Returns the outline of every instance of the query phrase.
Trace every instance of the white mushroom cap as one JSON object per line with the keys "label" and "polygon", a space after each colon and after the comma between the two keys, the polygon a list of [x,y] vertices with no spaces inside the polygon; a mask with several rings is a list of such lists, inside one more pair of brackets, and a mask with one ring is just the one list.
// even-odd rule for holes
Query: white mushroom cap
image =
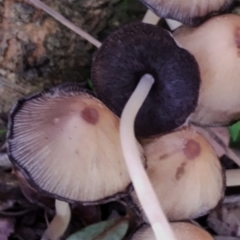
{"label": "white mushroom cap", "polygon": [[206,22],[197,28],[181,27],[174,32],[174,38],[180,45],[194,55],[199,65],[202,80],[198,107],[190,119],[194,122],[200,124],[213,126],[227,124],[233,121],[240,119],[240,100],[239,96],[240,88],[240,16],[229,14],[210,19]]}
{"label": "white mushroom cap", "polygon": [[[222,167],[212,147],[204,137],[191,128],[185,128],[154,139],[145,141],[143,144],[144,153],[147,159],[147,172],[154,189],[163,208],[169,220],[173,221],[196,218],[207,213],[218,205],[223,196],[225,187]],[[138,202],[135,193],[132,193],[133,202],[138,206]]]}
{"label": "white mushroom cap", "polygon": [[85,202],[89,203],[96,202],[107,201],[118,195],[125,194],[130,184],[130,180],[123,157],[120,143],[119,130],[119,119],[104,105],[97,99],[87,93],[76,84],[63,85],[42,93],[20,100],[11,111],[7,144],[8,144],[8,153],[13,163],[21,170],[32,186],[46,193],[58,198],[73,201]]}
{"label": "white mushroom cap", "polygon": [[[175,222],[177,223],[172,223],[170,224],[172,228],[177,240],[213,240],[212,236],[206,231],[203,229],[192,224],[183,222]],[[130,240],[154,240],[156,239],[152,230],[148,225],[145,225],[139,229],[133,236]]]}

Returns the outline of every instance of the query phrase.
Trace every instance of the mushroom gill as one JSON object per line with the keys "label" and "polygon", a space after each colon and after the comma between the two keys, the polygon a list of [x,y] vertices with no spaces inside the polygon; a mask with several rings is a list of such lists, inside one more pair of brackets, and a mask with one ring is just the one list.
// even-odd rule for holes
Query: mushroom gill
{"label": "mushroom gill", "polygon": [[103,104],[88,92],[84,90],[77,84],[62,85],[41,93],[19,100],[10,113],[10,117],[7,144],[8,148],[8,153],[12,162],[19,168],[32,186],[46,194],[69,201],[75,201],[87,203],[100,202],[105,202],[127,193],[131,181],[130,180],[122,153],[119,134],[119,119]]}

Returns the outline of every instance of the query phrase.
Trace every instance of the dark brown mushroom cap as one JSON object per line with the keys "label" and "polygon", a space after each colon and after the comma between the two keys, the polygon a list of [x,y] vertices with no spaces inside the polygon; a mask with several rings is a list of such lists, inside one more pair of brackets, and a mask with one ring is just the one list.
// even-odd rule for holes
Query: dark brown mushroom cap
{"label": "dark brown mushroom cap", "polygon": [[240,119],[240,100],[239,96],[240,90],[240,16],[232,14],[225,15],[212,18],[197,28],[181,27],[174,32],[173,36],[179,44],[194,55],[199,65],[202,83],[200,88],[199,103],[195,111],[192,115],[190,119],[193,122],[201,125],[216,126],[226,125],[236,120]]}
{"label": "dark brown mushroom cap", "polygon": [[146,137],[169,131],[182,125],[194,110],[197,104],[200,81],[198,66],[193,56],[186,51],[178,46],[168,32],[160,27],[142,23],[135,23],[124,26],[112,34],[104,41],[102,46],[96,54],[93,62],[92,71],[92,78],[95,90],[99,99],[103,101],[113,112],[120,116],[124,107],[143,75],[148,74],[154,76],[155,82],[148,96],[140,110],[136,118],[135,125],[135,131],[137,136]]}
{"label": "dark brown mushroom cap", "polygon": [[164,17],[177,20],[187,25],[194,26],[198,25],[209,18],[216,15],[227,12],[234,0],[202,0],[198,1],[194,0],[138,0],[143,3],[157,15],[160,17]]}
{"label": "dark brown mushroom cap", "polygon": [[[203,229],[192,224],[184,222],[177,222],[175,223],[171,223],[170,225],[173,230],[176,240],[213,240],[212,236],[206,231]],[[154,240],[156,239],[154,235],[154,233],[151,227],[147,225],[143,225],[140,229],[137,230],[131,239],[132,240]]]}
{"label": "dark brown mushroom cap", "polygon": [[118,196],[125,195],[130,185],[130,180],[122,153],[119,134],[119,119],[104,105],[97,99],[88,93],[76,84],[67,84],[49,90],[20,100],[13,108],[10,114],[9,126],[7,143],[8,149],[8,153],[12,162],[19,168],[32,186],[46,194],[62,199],[87,203],[100,202],[106,202]]}
{"label": "dark brown mushroom cap", "polygon": [[[185,128],[160,137],[144,141],[143,144],[144,153],[147,159],[147,173],[163,209],[169,220],[174,221],[188,219],[192,219],[208,213],[211,210],[216,207],[223,198],[225,187],[225,179],[222,167],[213,148],[203,136],[191,128]],[[137,198],[135,193],[131,193],[133,201],[137,207],[139,206]]]}

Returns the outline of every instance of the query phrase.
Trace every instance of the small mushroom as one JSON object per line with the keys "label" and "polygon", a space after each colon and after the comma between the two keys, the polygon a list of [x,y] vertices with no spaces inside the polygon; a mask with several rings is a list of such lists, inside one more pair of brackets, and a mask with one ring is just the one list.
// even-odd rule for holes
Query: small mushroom
{"label": "small mushroom", "polygon": [[[197,103],[200,82],[198,66],[194,58],[186,51],[178,47],[168,32],[161,28],[149,24],[139,23],[135,23],[123,27],[108,37],[105,41],[100,49],[95,56],[92,68],[92,78],[97,96],[113,111],[119,116],[121,115],[120,128],[120,134],[122,147],[124,156],[130,175],[133,184],[139,198],[142,206],[156,235],[157,239],[166,239],[173,240],[174,237],[154,191],[144,169],[139,160],[139,154],[134,133],[134,124],[136,136],[150,136],[169,131],[185,123],[188,116],[194,110]],[[149,197],[150,201],[146,200],[146,195]]]}
{"label": "small mushroom", "polygon": [[69,201],[75,201],[87,203],[91,203],[106,202],[126,194],[130,186],[130,180],[122,153],[119,134],[119,119],[103,104],[88,92],[84,90],[77,84],[65,84],[32,96],[24,98],[18,101],[11,111],[9,121],[7,142],[8,154],[12,163],[18,167],[32,186],[45,194]]}
{"label": "small mushroom", "polygon": [[[151,182],[165,213],[169,220],[174,221],[188,219],[192,219],[204,215],[217,206],[223,197],[225,188],[225,179],[222,167],[212,147],[202,135],[190,128],[184,128],[182,129],[160,137],[144,141],[143,144],[144,153],[147,159],[147,168],[146,170]],[[131,193],[134,202],[136,207],[139,205],[135,193]]]}
{"label": "small mushroom", "polygon": [[205,20],[213,16],[226,12],[232,4],[234,0],[210,0],[212,1],[204,0],[200,1],[192,0],[138,0],[141,2],[154,12],[158,16],[177,20],[188,25],[199,25]]}
{"label": "small mushroom", "polygon": [[[171,228],[172,228],[177,240],[213,240],[212,236],[206,231],[203,229],[192,224],[184,222],[177,222],[175,223],[171,223]],[[136,231],[132,237],[131,240],[156,240],[156,239],[151,228],[147,225],[144,225]]]}
{"label": "small mushroom", "polygon": [[239,79],[240,73],[240,16],[231,14],[220,16],[210,19],[202,25],[197,28],[181,27],[174,32],[174,38],[182,47],[186,49],[194,55],[199,65],[200,69],[202,83],[201,84],[199,99],[199,103],[196,110],[190,118],[191,121],[200,125],[211,126],[218,126],[227,125],[234,121],[240,119],[240,100],[239,96],[240,88],[240,83]]}
{"label": "small mushroom", "polygon": [[102,46],[96,53],[92,66],[92,78],[95,90],[99,99],[105,103],[116,115],[121,116],[124,107],[143,76],[147,74],[154,80],[153,87],[150,86],[150,92],[137,115],[135,123],[135,132],[138,137],[147,137],[161,133],[169,132],[174,129],[184,124],[186,120],[195,109],[198,99],[198,93],[200,86],[200,79],[198,66],[193,56],[185,50],[177,46],[171,35],[167,31],[160,27],[144,23],[132,23],[121,28],[112,34],[103,42]]}

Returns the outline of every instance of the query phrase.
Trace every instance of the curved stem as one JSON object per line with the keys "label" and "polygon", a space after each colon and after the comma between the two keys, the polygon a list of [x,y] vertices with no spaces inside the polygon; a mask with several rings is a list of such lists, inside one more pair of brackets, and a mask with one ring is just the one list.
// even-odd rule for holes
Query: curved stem
{"label": "curved stem", "polygon": [[144,168],[141,162],[141,157],[138,149],[134,132],[134,124],[135,118],[139,110],[147,96],[154,82],[153,76],[146,74],[141,79],[139,83],[126,105],[124,109],[121,117],[120,126],[120,134],[121,142],[123,153],[133,185],[143,209],[150,223],[155,234],[157,240],[176,240],[173,234],[169,224],[161,207]]}
{"label": "curved stem", "polygon": [[84,31],[80,28],[75,25],[60,14],[48,6],[44,3],[39,0],[27,0],[31,3],[37,7],[41,9],[57,20],[64,25],[79,35],[86,40],[91,43],[98,48],[101,46],[101,42],[100,42]]}
{"label": "curved stem", "polygon": [[44,233],[41,239],[42,240],[49,240],[49,239],[53,240],[57,240],[63,235],[69,224],[71,216],[71,212],[69,204],[66,202],[55,200],[55,204],[56,214],[47,229]]}

